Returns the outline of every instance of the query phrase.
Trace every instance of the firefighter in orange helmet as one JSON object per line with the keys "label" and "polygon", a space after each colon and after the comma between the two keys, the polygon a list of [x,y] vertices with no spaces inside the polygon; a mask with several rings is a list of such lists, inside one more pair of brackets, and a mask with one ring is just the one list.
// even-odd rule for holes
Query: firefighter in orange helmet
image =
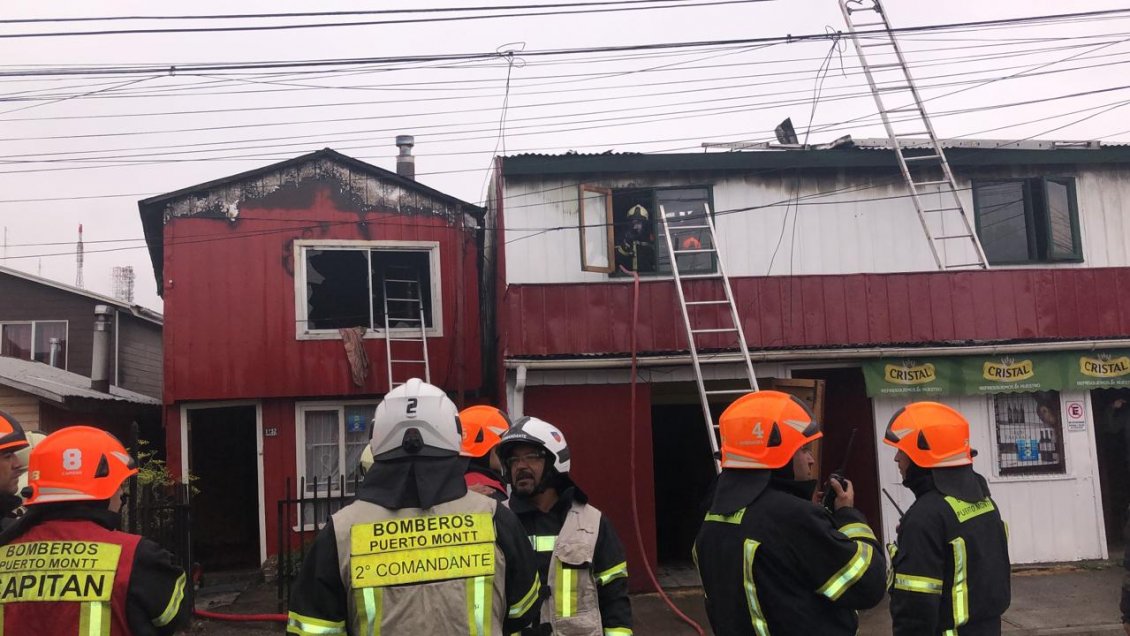
{"label": "firefighter in orange helmet", "polygon": [[0,529],[9,527],[15,520],[15,513],[23,503],[19,495],[19,480],[26,468],[18,452],[27,448],[29,444],[24,430],[16,418],[0,410]]}
{"label": "firefighter in orange helmet", "polygon": [[693,553],[703,583],[708,617],[715,633],[730,636],[812,636],[853,636],[858,629],[857,610],[873,607],[882,600],[885,584],[885,561],[877,539],[862,514],[853,507],[854,492],[850,481],[830,483],[836,494],[834,513],[812,502],[816,486],[815,461],[807,445],[823,435],[809,408],[790,394],[769,390],[748,394],[729,406],[719,419],[722,469],[711,505],[697,537]]}
{"label": "firefighter in orange helmet", "polygon": [[469,489],[492,498],[500,502],[506,501],[508,497],[506,489],[502,482],[502,467],[497,448],[502,434],[510,428],[510,421],[506,413],[495,407],[487,405],[477,405],[466,408],[458,414],[462,425],[462,446],[461,455],[469,459],[465,480]]}
{"label": "firefighter in orange helmet", "polygon": [[984,478],[973,471],[968,422],[957,410],[936,402],[915,402],[901,409],[890,419],[883,442],[897,449],[895,458],[905,485],[917,498],[900,522],[897,544],[892,547],[891,611],[895,636],[930,636],[959,633],[965,636],[1000,635],[1001,617],[1010,604],[1010,566],[1007,549],[1007,531]]}
{"label": "firefighter in orange helmet", "polygon": [[148,539],[118,531],[125,481],[138,472],[133,460],[118,440],[104,431],[86,426],[75,426],[59,430],[43,439],[32,451],[29,460],[28,512],[12,527],[0,534],[0,600],[0,633],[14,634],[132,636],[173,634],[189,608],[184,601],[185,573],[172,564],[170,554]]}

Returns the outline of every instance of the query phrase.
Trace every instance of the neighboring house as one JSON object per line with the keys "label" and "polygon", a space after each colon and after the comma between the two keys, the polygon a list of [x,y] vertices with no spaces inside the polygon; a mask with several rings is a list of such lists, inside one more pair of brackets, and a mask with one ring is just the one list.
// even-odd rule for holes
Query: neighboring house
{"label": "neighboring house", "polygon": [[[315,477],[338,493],[340,477],[346,477],[346,494],[351,494],[375,406],[389,387],[384,313],[387,299],[394,340],[420,334],[412,315],[392,306],[406,291],[391,288],[386,300],[382,281],[415,280],[424,309],[431,380],[459,398],[483,388],[483,362],[479,307],[482,209],[396,174],[326,149],[266,167],[142,201],[138,204],[159,290],[165,301],[164,415],[169,465],[182,476],[195,475],[200,493],[194,499],[195,556],[207,567],[258,565],[277,549],[279,530],[313,526],[320,518],[278,519],[278,500],[296,497],[305,478],[305,496],[313,494]],[[420,359],[419,343],[394,342],[394,359]],[[396,381],[423,374],[423,366],[400,365],[393,370]],[[358,339],[341,332],[357,327],[365,334]]]}
{"label": "neighboring house", "polygon": [[131,438],[131,423],[137,422],[141,439],[163,440],[160,424],[160,399],[115,386],[103,391],[93,389],[89,378],[78,374],[37,362],[8,357],[0,357],[0,409],[12,415],[28,430],[36,430],[49,433],[66,426],[79,424],[95,426],[113,433],[127,445]]}
{"label": "neighboring house", "polygon": [[[1011,558],[1016,562],[1065,561],[1108,556],[1106,538],[1118,525],[1117,502],[1129,486],[1110,460],[1111,441],[1097,427],[1107,405],[1130,387],[1130,256],[1126,203],[1130,198],[1130,147],[1029,142],[947,142],[949,159],[992,266],[990,271],[939,272],[891,150],[847,144],[836,148],[683,154],[519,155],[497,159],[486,224],[504,231],[487,235],[502,363],[511,413],[544,417],[561,427],[571,441],[575,478],[628,538],[633,535],[632,484],[635,479],[640,529],[649,555],[662,563],[687,563],[713,469],[667,250],[662,238],[652,239],[653,255],[640,260],[639,323],[633,326],[634,280],[613,269],[633,205],[647,208],[653,237],[662,237],[657,220],[661,208],[677,223],[712,213],[761,386],[793,391],[814,404],[826,423],[820,463],[824,474],[841,463],[850,431],[860,430],[847,468],[857,487],[857,503],[889,540],[900,520],[879,489],[885,487],[906,509],[913,496],[900,486],[892,450],[881,442],[891,414],[912,399],[938,399],[960,409],[971,421],[976,469],[986,476],[1011,530]],[[737,388],[745,371],[732,333],[701,337],[708,389]],[[633,422],[629,370],[633,330],[638,339],[640,374]],[[692,284],[698,299],[720,298],[718,283],[705,280]],[[728,327],[724,304],[691,309]],[[715,271],[713,257],[695,253],[699,272]],[[632,471],[631,427],[637,443]],[[634,540],[626,544],[638,564]],[[718,399],[715,418],[728,403]]]}
{"label": "neighboring house", "polygon": [[[68,424],[94,424],[113,432],[128,444],[131,421],[138,421],[142,438],[162,445],[163,440],[158,403],[162,384],[162,315],[152,310],[10,268],[0,267],[0,349],[0,409],[12,413],[29,430],[51,431]],[[94,350],[96,311],[102,311],[107,324],[108,339],[107,354],[95,372]],[[103,383],[92,390],[92,376]]]}

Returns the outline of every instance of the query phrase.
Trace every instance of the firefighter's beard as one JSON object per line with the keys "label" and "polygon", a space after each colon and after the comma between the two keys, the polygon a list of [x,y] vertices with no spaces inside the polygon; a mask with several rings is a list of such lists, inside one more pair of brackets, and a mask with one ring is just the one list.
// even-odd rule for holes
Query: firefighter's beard
{"label": "firefighter's beard", "polygon": [[542,480],[531,469],[523,467],[519,469],[514,473],[513,480],[514,491],[523,496],[530,496],[537,494],[539,486]]}

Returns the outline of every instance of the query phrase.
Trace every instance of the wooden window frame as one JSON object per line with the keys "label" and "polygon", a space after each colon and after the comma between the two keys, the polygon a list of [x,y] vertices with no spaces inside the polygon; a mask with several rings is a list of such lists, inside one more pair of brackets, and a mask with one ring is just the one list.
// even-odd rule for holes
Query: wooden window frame
{"label": "wooden window frame", "polygon": [[[578,222],[582,271],[598,273],[611,273],[616,270],[614,245],[612,188],[580,184],[578,188]],[[603,267],[589,264],[587,260],[587,254],[585,204],[585,192],[604,195],[605,201],[605,231],[606,255],[608,266]],[[597,228],[592,231],[599,231]]]}

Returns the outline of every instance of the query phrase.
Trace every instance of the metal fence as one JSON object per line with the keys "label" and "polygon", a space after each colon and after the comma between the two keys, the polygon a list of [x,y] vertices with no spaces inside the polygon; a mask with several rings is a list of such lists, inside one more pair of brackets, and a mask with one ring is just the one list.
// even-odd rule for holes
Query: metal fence
{"label": "metal fence", "polygon": [[132,478],[129,487],[130,496],[124,510],[125,526],[131,534],[139,534],[153,541],[172,554],[174,564],[183,569],[188,580],[185,590],[185,603],[193,608],[194,598],[190,499],[189,486],[181,484],[165,487],[144,487]]}
{"label": "metal fence", "polygon": [[[299,478],[297,494],[278,500],[277,519],[277,597],[279,612],[285,611],[289,599],[291,586],[304,560],[308,549],[318,532],[325,524],[331,515],[353,501],[361,479],[359,475],[348,481],[344,475],[336,478],[315,478],[309,482],[305,477]],[[287,477],[285,493],[294,493],[293,482]]]}

